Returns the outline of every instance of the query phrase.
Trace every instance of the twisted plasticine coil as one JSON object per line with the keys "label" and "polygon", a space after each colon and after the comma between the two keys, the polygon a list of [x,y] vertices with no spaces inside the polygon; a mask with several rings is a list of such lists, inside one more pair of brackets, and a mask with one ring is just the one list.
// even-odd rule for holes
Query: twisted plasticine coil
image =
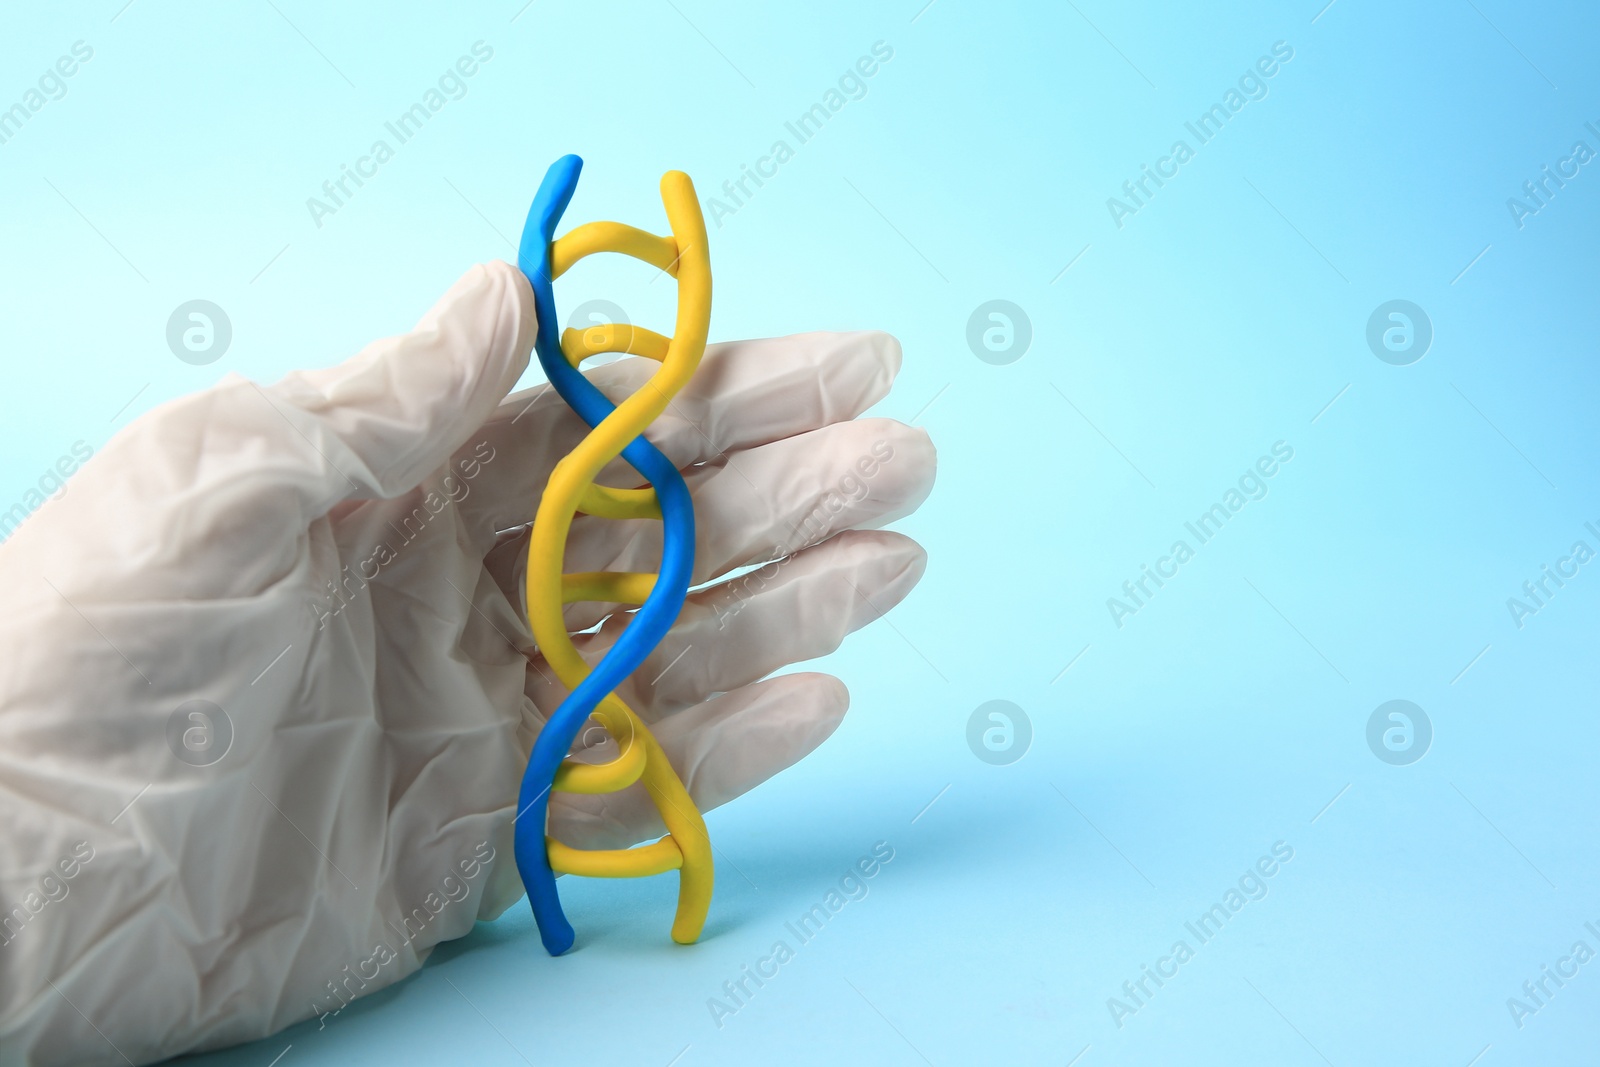
{"label": "twisted plasticine coil", "polygon": [[[588,222],[555,241],[554,231],[574,192],[583,162],[570,154],[551,165],[532,205],[520,243],[518,265],[532,285],[537,313],[536,354],[553,387],[593,430],[553,468],[532,527],[525,589],[530,627],[542,652],[570,693],[538,736],[522,781],[515,824],[515,857],[545,947],[553,956],[567,952],[576,938],[555,890],[556,872],[597,877],[639,877],[679,870],[679,901],[670,936],[680,944],[697,941],[707,916],[713,884],[712,853],[703,818],[649,730],[614,691],[654,649],[677,618],[691,580],[695,533],[691,497],[675,465],[641,435],[696,372],[710,327],[711,278],[705,226],[692,183],[683,172],[667,172],[660,188],[672,235],[669,239],[614,222]],[[677,320],[672,338],[623,323],[557,333],[552,282],[580,259],[599,252],[618,252],[644,260],[678,279]],[[645,847],[606,851],[574,849],[545,834],[551,790],[596,794],[622,790],[641,781],[670,832]],[[610,519],[657,518],[663,522],[663,550],[659,574],[612,572],[563,574],[563,555],[571,523],[578,512]],[[563,606],[580,600],[640,605],[617,641],[592,670],[578,653],[564,626]],[[661,363],[646,385],[615,406],[577,370],[584,358],[604,352],[625,352]],[[620,757],[598,766],[567,761],[572,743],[591,715],[618,741]],[[594,484],[597,474],[619,454],[650,483],[646,488],[620,489]]]}

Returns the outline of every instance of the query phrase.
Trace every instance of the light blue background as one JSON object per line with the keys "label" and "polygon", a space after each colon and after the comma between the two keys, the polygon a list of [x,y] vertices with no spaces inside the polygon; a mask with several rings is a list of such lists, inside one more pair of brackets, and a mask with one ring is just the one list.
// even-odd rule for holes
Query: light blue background
{"label": "light blue background", "polygon": [[[235,371],[260,379],[344,358],[372,338],[406,329],[471,262],[507,256],[545,165],[570,150],[588,161],[570,216],[660,225],[658,174],[681,167],[708,193],[757,157],[879,39],[895,57],[713,237],[717,338],[876,326],[903,339],[906,366],[882,413],[925,424],[940,448],[940,482],[924,509],[900,525],[930,551],[928,576],[904,605],[825,662],[852,688],[853,713],[814,758],[709,819],[723,858],[709,936],[690,950],[666,943],[673,881],[564,885],[582,950],[547,959],[523,908],[439,951],[422,974],[329,1022],[194,1062],[210,1065],[452,1063],[992,1063],[1579,1064],[1600,1037],[1600,962],[1591,963],[1519,1030],[1505,1003],[1600,921],[1595,644],[1600,567],[1591,563],[1519,631],[1505,603],[1597,522],[1595,284],[1600,167],[1590,165],[1520,230],[1505,201],[1600,122],[1594,14],[1502,1],[1185,5],[816,2],[788,9],[697,0],[384,6],[110,2],[5,13],[0,94],[7,105],[79,38],[95,56],[0,152],[0,305],[6,344],[0,511],[80,438],[98,447],[139,412]],[[349,204],[316,228],[304,203],[480,38],[495,57]],[[705,1005],[880,839],[897,858],[720,1030]],[[1295,458],[1120,630],[1105,604],[1279,439]],[[1135,216],[1116,228],[1105,203],[1280,40],[1295,58]],[[1295,858],[1120,1030],[1106,1005],[1278,840]],[[645,322],[663,322],[673,295],[638,264],[616,263],[562,283],[562,307],[603,295]],[[220,363],[189,367],[165,347],[167,315],[197,296],[225,307],[236,336]],[[1425,307],[1436,335],[1424,360],[1391,367],[1365,346],[1367,315],[1394,297]],[[1436,736],[1420,763],[1390,767],[1366,748],[1367,716],[1395,697],[1424,707]],[[1036,736],[1020,763],[990,767],[966,748],[967,716],[997,697],[1024,707]],[[965,345],[968,314],[995,297],[1025,308],[1035,337],[1020,362],[989,366]]]}

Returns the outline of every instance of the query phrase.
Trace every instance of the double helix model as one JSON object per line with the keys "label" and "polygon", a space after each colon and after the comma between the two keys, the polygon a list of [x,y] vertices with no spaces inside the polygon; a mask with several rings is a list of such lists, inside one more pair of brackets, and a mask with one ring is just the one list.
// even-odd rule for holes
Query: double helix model
{"label": "double helix model", "polygon": [[[551,384],[592,430],[553,470],[536,513],[529,546],[526,593],[530,628],[543,655],[570,692],[539,733],[522,780],[515,827],[515,857],[545,948],[556,956],[570,949],[576,936],[562,909],[555,882],[556,872],[594,877],[641,877],[679,870],[679,898],[671,936],[679,944],[697,941],[706,919],[713,887],[712,852],[703,818],[646,725],[614,692],[654,649],[677,619],[691,581],[695,533],[691,496],[675,465],[642,435],[693,375],[702,357],[709,329],[711,278],[705,225],[691,180],[681,172],[667,172],[660,189],[673,236],[665,238],[616,222],[590,222],[554,240],[555,229],[573,195],[583,161],[571,154],[551,165],[529,211],[517,263],[532,285],[537,313],[536,355]],[[671,338],[626,323],[567,330],[558,340],[552,282],[583,257],[613,251],[646,261],[678,279],[676,330]],[[617,792],[641,781],[670,832],[654,844],[619,850],[579,850],[546,835],[551,790],[590,794]],[[611,519],[659,519],[663,525],[663,548],[659,574],[615,572],[563,573],[564,552],[572,520],[579,513]],[[581,601],[639,605],[619,638],[593,669],[581,658],[564,625],[563,607]],[[585,358],[614,351],[640,356],[661,364],[646,385],[615,406],[578,369]],[[592,715],[616,742],[621,756],[606,764],[586,764],[567,759],[575,739]],[[596,475],[620,454],[650,485],[627,490],[595,484]]]}

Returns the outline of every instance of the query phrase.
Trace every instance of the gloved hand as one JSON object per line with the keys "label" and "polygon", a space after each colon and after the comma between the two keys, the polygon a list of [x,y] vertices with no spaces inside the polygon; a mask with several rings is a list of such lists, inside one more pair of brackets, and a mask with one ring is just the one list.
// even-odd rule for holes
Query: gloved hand
{"label": "gloved hand", "polygon": [[[413,973],[433,948],[521,898],[510,839],[520,774],[541,722],[565,694],[532,645],[520,599],[527,528],[550,469],[587,431],[547,387],[505,396],[527,366],[535,328],[531,289],[515,268],[495,262],[469,271],[409,335],[377,342],[341,367],[293,374],[269,388],[230,375],[214,388],[161,406],[128,426],[0,549],[0,1064],[135,1064],[261,1037]],[[899,344],[885,334],[814,334],[717,346],[649,436],[685,470],[698,513],[696,583],[760,562],[769,565],[693,593],[673,632],[620,694],[652,727],[702,810],[725,803],[813,750],[840,722],[848,696],[837,678],[805,672],[761,680],[782,666],[821,655],[903,598],[922,574],[925,554],[908,537],[872,529],[914,510],[932,487],[934,452],[925,434],[889,420],[855,418],[887,392],[900,362]],[[551,831],[576,847],[626,846],[664,831],[640,787],[608,796],[555,795]],[[653,570],[660,524],[581,518],[573,528],[567,570]],[[596,604],[571,605],[569,624],[596,657],[623,623]],[[651,369],[626,358],[591,375],[613,401],[627,395]],[[642,484],[619,464],[609,484]]]}

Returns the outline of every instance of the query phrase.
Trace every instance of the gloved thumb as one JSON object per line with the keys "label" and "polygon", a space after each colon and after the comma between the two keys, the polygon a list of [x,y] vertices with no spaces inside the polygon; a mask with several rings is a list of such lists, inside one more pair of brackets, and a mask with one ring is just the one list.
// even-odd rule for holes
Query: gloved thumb
{"label": "gloved thumb", "polygon": [[311,493],[325,509],[345,498],[396,497],[410,490],[449,459],[488,418],[527,368],[535,334],[536,319],[531,287],[520,271],[505,262],[492,262],[470,268],[408,334],[375,341],[346,362],[327,369],[293,372],[264,391],[288,424],[283,429],[294,451],[305,455]]}
{"label": "gloved thumb", "polygon": [[[232,373],[210,389],[173,400],[135,419],[74,477],[72,490],[6,540],[6,549],[26,550],[34,565],[56,575],[63,595],[156,597],[175,580],[190,596],[235,595],[281,577],[295,542],[284,531],[300,531],[344,500],[398,497],[414,489],[472,439],[527,367],[536,329],[531,286],[514,266],[496,261],[469,269],[410,333],[374,342],[348,361],[324,370],[294,372],[267,388]],[[202,558],[226,558],[228,566],[196,567]]]}

